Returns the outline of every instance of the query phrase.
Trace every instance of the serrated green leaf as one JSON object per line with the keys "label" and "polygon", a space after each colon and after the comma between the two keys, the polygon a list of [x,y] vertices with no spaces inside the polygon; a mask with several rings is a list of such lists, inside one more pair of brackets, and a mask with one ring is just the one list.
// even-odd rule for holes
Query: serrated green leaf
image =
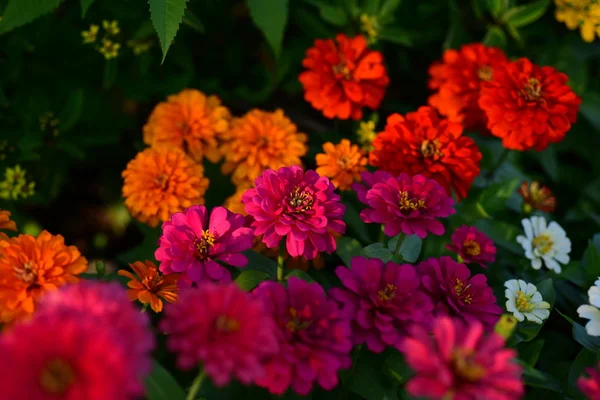
{"label": "serrated green leaf", "polygon": [[263,281],[268,278],[269,274],[265,272],[254,270],[246,270],[241,272],[235,280],[235,283],[242,289],[246,291],[250,291]]}
{"label": "serrated green leaf", "polygon": [[362,255],[362,247],[360,243],[356,239],[346,236],[344,236],[338,239],[337,244],[336,252],[342,260],[347,267],[349,267],[351,263],[351,260],[353,257]]}
{"label": "serrated green leaf", "polygon": [[164,61],[169,48],[172,42],[175,37],[184,14],[186,7],[186,0],[149,0],[151,19],[160,41],[163,56],[162,61]]}
{"label": "serrated green leaf", "polygon": [[494,26],[489,26],[485,36],[482,41],[482,43],[488,46],[493,46],[498,47],[504,49],[507,44],[507,40],[505,32],[501,28]]}
{"label": "serrated green leaf", "polygon": [[516,27],[520,27],[531,24],[541,17],[546,11],[550,3],[550,0],[538,0],[531,3],[511,8],[504,13],[502,19],[506,23]]}
{"label": "serrated green leaf", "polygon": [[288,11],[288,0],[247,0],[247,4],[254,24],[261,30],[272,50],[276,58],[280,56],[284,32],[287,23]]}
{"label": "serrated green leaf", "polygon": [[95,0],[81,0],[80,5],[81,3],[81,18],[84,18],[87,11],[94,1]]}
{"label": "serrated green leaf", "polygon": [[38,18],[54,10],[63,0],[10,0],[7,5],[0,21],[0,35],[33,21]]}
{"label": "serrated green leaf", "polygon": [[76,124],[80,117],[83,109],[83,105],[84,97],[83,90],[77,89],[71,93],[63,109],[60,113],[58,117],[60,121],[59,127],[62,134],[63,133],[68,132]]}
{"label": "serrated green leaf", "polygon": [[152,373],[147,377],[145,382],[146,396],[147,400],[182,400],[186,398],[185,392],[169,372],[158,363],[154,361]]}

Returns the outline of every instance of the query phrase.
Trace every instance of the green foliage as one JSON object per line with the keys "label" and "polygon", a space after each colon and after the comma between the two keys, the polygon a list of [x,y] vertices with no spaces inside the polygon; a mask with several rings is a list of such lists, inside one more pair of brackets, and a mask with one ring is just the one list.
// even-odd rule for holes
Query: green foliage
{"label": "green foliage", "polygon": [[95,0],[81,0],[81,14],[82,18],[84,18],[87,11],[94,1]]}
{"label": "green foliage", "polygon": [[52,11],[58,7],[62,0],[10,0],[8,3],[0,21],[0,35],[4,34],[14,29],[31,22],[40,17]]}
{"label": "green foliage", "polygon": [[288,6],[288,0],[247,0],[247,4],[250,10],[250,14],[256,26],[261,30],[277,59],[280,56],[283,36],[287,22]]}
{"label": "green foliage", "polygon": [[155,29],[160,41],[164,60],[178,30],[186,8],[186,0],[149,0],[151,18]]}
{"label": "green foliage", "polygon": [[520,27],[531,24],[540,18],[546,11],[551,2],[550,0],[539,0],[526,4],[511,8],[504,13],[502,17],[504,22],[514,27]]}
{"label": "green foliage", "polygon": [[235,280],[236,284],[243,290],[250,291],[263,281],[267,279],[269,275],[264,272],[253,270],[248,270],[240,273]]}
{"label": "green foliage", "polygon": [[150,375],[146,379],[145,389],[148,400],[184,400],[186,397],[185,393],[170,373],[162,366],[158,363],[154,361],[153,369]]}

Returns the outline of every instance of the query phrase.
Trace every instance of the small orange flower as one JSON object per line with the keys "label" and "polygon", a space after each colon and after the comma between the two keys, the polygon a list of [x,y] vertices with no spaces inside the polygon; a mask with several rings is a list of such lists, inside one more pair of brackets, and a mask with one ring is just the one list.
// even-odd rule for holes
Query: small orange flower
{"label": "small orange flower", "polygon": [[244,204],[241,202],[241,198],[246,191],[251,187],[249,186],[244,185],[237,187],[236,192],[225,200],[224,205],[229,211],[240,214],[245,216],[247,215]]}
{"label": "small orange flower", "polygon": [[[2,210],[0,208],[0,230],[7,230],[16,231],[17,229],[16,223],[10,219],[11,215],[10,211]],[[5,233],[1,232],[0,233],[0,240],[4,240],[8,239],[8,237]]]}
{"label": "small orange flower", "polygon": [[524,211],[528,213],[535,209],[549,213],[553,212],[556,206],[556,199],[553,195],[551,190],[548,187],[540,185],[540,183],[534,180],[530,185],[524,180],[518,190],[518,192],[522,197],[524,201]]}
{"label": "small orange flower", "polygon": [[154,311],[158,313],[162,311],[163,305],[161,298],[170,303],[175,303],[178,298],[178,290],[177,281],[180,274],[176,274],[162,275],[153,262],[147,260],[144,262],[137,261],[129,265],[137,275],[133,275],[131,272],[124,270],[119,270],[118,275],[126,277],[130,279],[127,285],[129,289],[127,291],[129,298],[133,301],[139,300],[142,304],[149,304]]}
{"label": "small orange flower", "polygon": [[335,145],[330,142],[323,144],[323,150],[325,153],[316,154],[316,162],[318,167],[316,171],[319,175],[328,177],[335,186],[341,190],[349,190],[353,182],[360,181],[360,173],[366,170],[367,158],[364,151],[360,149],[358,145],[352,145],[348,139],[343,139],[339,144]]}
{"label": "small orange flower", "polygon": [[166,102],[159,103],[152,112],[144,129],[144,142],[153,147],[165,146],[182,148],[196,161],[200,161],[205,157],[212,162],[218,162],[221,157],[219,149],[219,138],[229,128],[230,112],[226,107],[222,106],[220,100],[215,96],[207,96],[198,90],[186,89],[175,95],[168,96]]}
{"label": "small orange flower", "polygon": [[203,176],[204,171],[202,166],[197,164],[180,149],[179,148],[149,148],[137,154],[134,159],[130,161],[122,175],[124,179],[124,185],[122,191],[126,206],[135,218],[153,227],[157,226],[159,222],[168,220],[171,214],[184,210],[192,205],[204,203],[204,195],[209,183],[208,179]]}
{"label": "small orange flower", "polygon": [[37,238],[30,235],[23,235],[0,242],[0,323],[9,323],[27,317],[35,311],[38,299],[47,291],[55,290],[59,287],[80,280],[76,275],[86,272],[88,263],[75,246],[66,246],[62,235],[53,235],[46,231],[42,231]]}
{"label": "small orange flower", "polygon": [[234,119],[231,124],[231,128],[224,136],[226,140],[222,147],[225,160],[221,170],[226,174],[233,173],[232,180],[237,186],[252,185],[255,179],[267,169],[276,169],[286,166],[301,165],[300,157],[307,152],[306,142],[308,137],[304,134],[297,132],[297,126],[280,110],[269,112],[255,109],[250,111],[241,118]]}

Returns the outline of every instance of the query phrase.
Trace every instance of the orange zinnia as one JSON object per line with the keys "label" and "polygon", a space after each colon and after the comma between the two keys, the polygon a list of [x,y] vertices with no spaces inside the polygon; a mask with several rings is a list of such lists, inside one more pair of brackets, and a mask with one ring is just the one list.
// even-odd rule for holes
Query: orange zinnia
{"label": "orange zinnia", "polygon": [[325,153],[316,154],[316,162],[318,167],[316,171],[319,175],[328,177],[335,186],[341,190],[349,190],[353,182],[360,180],[360,173],[366,170],[367,159],[364,151],[360,149],[358,145],[352,145],[348,139],[343,139],[339,144],[335,145],[330,142],[323,144],[323,150]]}
{"label": "orange zinnia", "polygon": [[238,186],[249,186],[253,184],[255,179],[267,169],[276,169],[286,166],[301,165],[300,157],[307,152],[306,142],[308,137],[304,134],[297,132],[296,125],[288,118],[284,114],[282,110],[271,112],[255,109],[250,111],[241,118],[234,119],[231,124],[231,128],[224,136],[226,140],[222,147],[225,160],[221,170],[226,174],[233,173],[231,181]]}
{"label": "orange zinnia", "polygon": [[165,146],[182,148],[196,161],[201,161],[204,156],[212,162],[218,162],[221,157],[219,146],[220,136],[229,128],[230,112],[226,107],[222,106],[220,100],[215,96],[207,96],[198,90],[186,89],[175,95],[168,96],[166,102],[159,103],[152,112],[144,129],[144,142],[153,147]]}
{"label": "orange zinnia", "polygon": [[37,301],[46,291],[55,290],[59,287],[80,280],[76,275],[86,272],[88,263],[75,246],[66,246],[61,235],[53,235],[46,231],[42,231],[37,238],[30,235],[22,235],[0,242],[0,323],[9,323],[26,317],[35,311]]}
{"label": "orange zinnia", "polygon": [[161,298],[170,303],[175,303],[178,298],[178,290],[177,281],[180,274],[176,274],[162,275],[153,262],[147,260],[144,262],[137,261],[129,265],[137,275],[133,275],[131,272],[124,270],[119,270],[118,275],[126,277],[130,279],[127,285],[129,289],[127,291],[129,298],[133,301],[139,300],[144,305],[150,304],[151,308],[157,313],[162,311],[163,305]]}
{"label": "orange zinnia", "polygon": [[472,183],[480,171],[479,163],[482,157],[481,153],[473,139],[462,135],[462,125],[444,119],[440,119],[431,107],[420,107],[418,111],[409,113],[404,117],[398,114],[394,114],[389,117],[384,131],[379,133],[373,142],[373,149],[368,157],[371,165],[397,175],[404,172],[412,176],[418,174],[434,179],[445,188],[449,195],[452,188],[459,200],[465,198]]}
{"label": "orange zinnia", "polygon": [[159,222],[168,220],[171,214],[184,210],[192,205],[204,203],[204,194],[208,186],[209,180],[203,176],[204,171],[202,166],[196,163],[181,150],[176,148],[149,148],[136,155],[123,172],[124,184],[122,191],[126,206],[135,218],[153,227],[157,226]]}
{"label": "orange zinnia", "polygon": [[[17,229],[16,223],[10,219],[11,215],[10,211],[2,210],[0,208],[0,230],[7,230],[16,231]],[[1,232],[0,233],[0,240],[4,240],[8,239],[8,237],[5,233]]]}

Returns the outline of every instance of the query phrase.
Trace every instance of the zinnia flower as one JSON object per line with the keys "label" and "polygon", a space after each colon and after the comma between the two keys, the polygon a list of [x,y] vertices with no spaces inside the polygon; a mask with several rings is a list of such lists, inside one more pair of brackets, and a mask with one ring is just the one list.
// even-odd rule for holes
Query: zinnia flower
{"label": "zinnia flower", "polygon": [[555,14],[556,20],[565,23],[568,29],[573,30],[579,29],[581,37],[584,41],[589,43],[593,42],[596,36],[600,37],[600,4],[593,0],[555,0],[556,7]]}
{"label": "zinnia flower", "polygon": [[261,301],[238,288],[236,284],[217,285],[210,283],[202,283],[196,288],[192,288],[182,291],[178,303],[167,305],[164,318],[159,326],[167,335],[167,348],[177,354],[177,363],[179,367],[186,370],[194,368],[200,365],[217,386],[225,386],[234,378],[245,384],[250,384],[264,376],[266,358],[276,353],[279,347],[276,337],[276,328],[270,316],[265,310]]}
{"label": "zinnia flower", "polygon": [[550,304],[544,301],[541,294],[537,290],[536,286],[522,280],[512,279],[505,282],[504,286],[506,287],[505,294],[507,299],[506,306],[508,312],[513,313],[516,319],[522,322],[525,318],[530,321],[540,324],[549,317],[550,313],[549,309],[551,308]]}
{"label": "zinnia flower", "polygon": [[431,399],[461,399],[512,400],[521,398],[524,391],[523,382],[521,378],[521,367],[514,361],[517,357],[516,350],[505,347],[505,339],[495,333],[486,333],[483,325],[476,321],[469,323],[447,317],[439,317],[433,323],[433,336],[421,326],[413,326],[412,335],[403,342],[403,352],[408,365],[415,371],[416,375],[407,382],[406,389],[409,395]]}
{"label": "zinnia flower", "polygon": [[252,227],[256,236],[263,235],[262,241],[270,248],[278,247],[282,239],[286,236],[286,247],[289,254],[294,257],[302,255],[308,259],[314,259],[320,251],[331,253],[336,249],[335,233],[343,234],[346,226],[343,220],[345,208],[339,195],[334,193],[335,188],[328,178],[319,176],[314,170],[303,171],[299,166],[281,167],[278,171],[266,170],[256,181],[256,188],[249,189],[242,198],[247,213],[253,217]]}
{"label": "zinnia flower", "polygon": [[118,275],[126,277],[130,279],[127,285],[129,289],[127,293],[131,301],[139,300],[142,304],[146,305],[150,304],[151,308],[157,313],[162,311],[163,307],[163,303],[161,299],[173,303],[177,301],[178,295],[178,290],[177,281],[180,274],[174,274],[163,276],[152,261],[147,260],[144,262],[137,261],[129,265],[135,273],[135,275],[125,270],[119,270]]}
{"label": "zinnia flower", "polygon": [[[0,208],[0,230],[7,230],[16,231],[17,229],[16,223],[10,219],[11,215],[10,211],[2,210]],[[0,240],[4,240],[8,239],[8,237],[5,233],[1,232],[0,233]]]}
{"label": "zinnia flower", "polygon": [[226,160],[221,169],[223,173],[228,174],[232,173],[232,182],[238,186],[251,186],[256,178],[262,174],[266,169],[277,169],[284,166],[301,165],[300,157],[304,156],[307,151],[307,135],[298,132],[295,124],[279,109],[274,112],[269,112],[255,109],[250,111],[241,118],[234,119],[231,124],[231,128],[225,136],[226,141],[222,147],[222,151]]}
{"label": "zinnia flower", "polygon": [[0,323],[10,323],[16,320],[25,318],[36,310],[39,298],[47,291],[53,291],[64,284],[76,282],[80,279],[76,276],[87,270],[88,263],[75,246],[66,246],[61,235],[53,235],[46,231],[42,231],[37,238],[29,235],[22,235],[6,240],[0,241]]}
{"label": "zinnia flower", "polygon": [[502,310],[496,303],[496,298],[491,288],[487,283],[487,277],[482,274],[471,275],[471,271],[463,264],[458,263],[449,257],[445,256],[438,259],[432,258],[418,264],[417,269],[422,278],[422,284],[426,292],[433,300],[435,304],[435,315],[447,315],[454,316],[471,323],[479,321],[490,329],[498,320]]}
{"label": "zinnia flower", "polygon": [[481,82],[493,80],[494,70],[508,62],[504,53],[500,48],[486,46],[480,43],[473,43],[461,46],[460,50],[449,49],[444,52],[442,60],[434,63],[429,69],[430,76],[429,87],[438,91],[429,98],[429,104],[452,122],[462,123],[466,130],[485,128],[488,122],[478,104]]}
{"label": "zinnia flower", "polygon": [[410,176],[403,173],[397,177],[385,172],[377,172],[373,174],[365,171],[362,175],[366,185],[354,184],[353,188],[358,194],[359,199],[371,208],[363,209],[360,215],[362,220],[367,223],[379,223],[384,224],[384,233],[390,237],[402,233],[409,235],[415,234],[424,239],[429,232],[441,236],[445,231],[443,224],[436,218],[444,218],[455,213],[453,206],[454,201],[437,182],[420,175]]}
{"label": "zinnia flower", "polygon": [[479,163],[482,156],[474,140],[466,136],[462,136],[462,125],[444,119],[440,119],[431,107],[420,107],[417,112],[408,113],[405,118],[398,114],[392,114],[387,120],[387,124],[384,131],[379,133],[373,143],[373,150],[369,155],[369,161],[371,165],[397,175],[403,172],[413,175],[420,174],[435,180],[444,187],[450,196],[452,188],[459,200],[465,198],[474,180],[480,171]]}
{"label": "zinnia flower", "polygon": [[559,263],[568,264],[570,259],[569,254],[571,250],[571,242],[562,227],[552,220],[548,226],[545,218],[540,216],[532,216],[530,219],[526,218],[522,220],[525,236],[521,235],[517,236],[516,240],[522,246],[525,251],[525,256],[531,260],[531,264],[534,269],[540,269],[543,262],[547,268],[561,274],[561,267]]}
{"label": "zinnia flower", "polygon": [[335,187],[341,190],[349,190],[353,182],[360,180],[360,173],[366,170],[367,159],[364,152],[356,145],[352,145],[348,139],[343,139],[339,144],[335,145],[330,142],[323,144],[322,148],[325,153],[320,153],[316,155],[316,160],[317,166],[316,172],[322,176],[330,178]]}
{"label": "zinnia flower", "polygon": [[581,375],[577,380],[577,386],[582,393],[590,400],[596,400],[600,399],[600,363],[594,367],[585,368],[585,373],[589,376]]}
{"label": "zinnia flower", "polygon": [[556,204],[556,199],[549,188],[541,185],[536,181],[534,181],[529,184],[524,180],[518,190],[518,193],[522,196],[524,203],[523,207],[525,212],[529,213],[534,209],[550,213],[554,211]]}
{"label": "zinnia flower", "polygon": [[217,281],[231,281],[231,273],[217,261],[223,262],[236,267],[245,267],[248,261],[246,257],[241,252],[250,249],[253,243],[253,230],[245,226],[245,218],[241,215],[232,213],[223,207],[215,207],[209,214],[205,206],[193,206],[180,213],[176,213],[172,215],[170,220],[163,223],[162,228],[163,233],[159,240],[159,247],[155,253],[155,257],[160,263],[160,269],[164,274],[183,273],[185,278],[197,283],[208,280]]}
{"label": "zinnia flower", "polygon": [[581,99],[567,86],[568,76],[548,66],[539,67],[524,57],[517,61],[509,63],[495,71],[493,81],[483,82],[479,104],[486,114],[488,121],[488,128],[494,136],[501,137],[504,148],[522,151],[532,149],[539,151],[544,150],[549,144],[562,141],[576,119]]}
{"label": "zinnia flower", "polygon": [[155,107],[143,129],[145,143],[153,147],[163,146],[181,148],[196,161],[201,161],[205,157],[212,162],[218,162],[221,157],[219,147],[221,136],[229,129],[230,111],[222,105],[218,97],[214,96],[207,96],[198,90],[190,89],[185,89],[179,93],[167,97],[167,101],[160,103]]}
{"label": "zinnia flower", "polygon": [[352,322],[352,337],[355,344],[365,343],[370,350],[377,353],[382,352],[386,346],[391,346],[399,349],[403,338],[407,335],[407,328],[414,323],[422,323],[431,316],[433,309],[433,304],[431,300],[422,290],[420,279],[414,267],[409,264],[398,265],[392,262],[385,263],[381,260],[376,258],[354,257],[351,261],[351,269],[341,266],[336,269],[336,273],[345,288],[334,288],[329,291],[329,295],[343,305],[342,311]]}
{"label": "zinnia flower", "polygon": [[494,263],[497,249],[492,240],[486,235],[475,227],[461,226],[455,230],[452,236],[452,244],[446,246],[446,248],[457,253],[459,263],[478,263],[482,268],[487,268],[487,264]]}
{"label": "zinnia flower", "polygon": [[587,333],[592,336],[600,336],[600,278],[595,281],[594,286],[591,286],[588,291],[589,304],[579,306],[577,310],[580,318],[584,318],[590,320],[586,323],[585,328]]}
{"label": "zinnia flower", "polygon": [[122,173],[124,184],[122,191],[126,206],[135,218],[153,227],[157,226],[159,222],[168,220],[171,214],[183,210],[191,205],[204,203],[204,195],[209,183],[208,179],[203,176],[204,170],[202,166],[197,164],[179,149],[162,148],[149,148],[137,154],[135,158],[128,163],[126,170]]}
{"label": "zinnia flower", "polygon": [[362,107],[367,107],[373,110],[378,108],[382,100],[389,81],[383,61],[383,55],[379,52],[368,49],[366,40],[362,35],[351,38],[340,33],[335,40],[329,39],[317,39],[313,47],[307,50],[306,57],[303,61],[303,65],[307,70],[300,74],[299,79],[305,90],[304,98],[316,109],[321,111],[326,118],[332,118],[360,120],[363,116]]}
{"label": "zinnia flower", "polygon": [[315,382],[328,391],[332,389],[338,384],[338,373],[340,369],[350,367],[351,363],[350,352],[352,348],[351,333],[349,321],[342,316],[336,302],[327,298],[322,287],[316,283],[308,283],[296,277],[289,277],[287,288],[276,282],[268,281],[261,283],[254,292],[255,296],[263,300],[268,313],[272,315],[277,326],[276,333],[281,349],[267,361],[265,376],[257,381],[258,385],[267,388],[272,394],[281,395],[290,387],[298,394],[305,395],[311,391]]}

